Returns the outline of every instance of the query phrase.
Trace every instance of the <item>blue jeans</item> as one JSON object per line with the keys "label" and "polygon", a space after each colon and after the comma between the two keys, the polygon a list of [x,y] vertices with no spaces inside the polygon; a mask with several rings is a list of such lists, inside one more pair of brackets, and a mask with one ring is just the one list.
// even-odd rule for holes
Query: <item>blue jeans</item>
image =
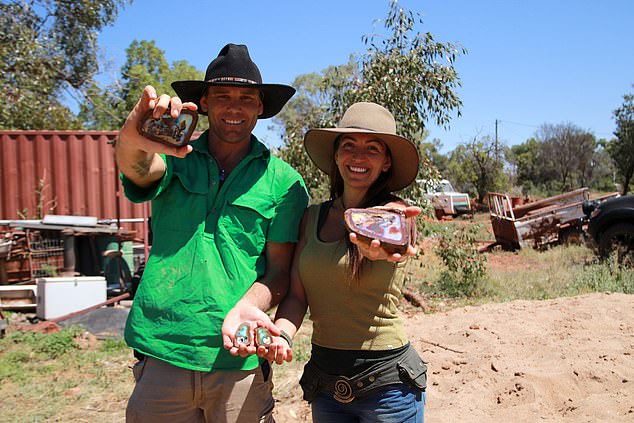
{"label": "blue jeans", "polygon": [[365,396],[360,399],[356,399],[349,403],[341,403],[328,394],[322,393],[311,403],[313,423],[424,423],[424,415],[425,393],[404,384],[397,384],[384,387]]}

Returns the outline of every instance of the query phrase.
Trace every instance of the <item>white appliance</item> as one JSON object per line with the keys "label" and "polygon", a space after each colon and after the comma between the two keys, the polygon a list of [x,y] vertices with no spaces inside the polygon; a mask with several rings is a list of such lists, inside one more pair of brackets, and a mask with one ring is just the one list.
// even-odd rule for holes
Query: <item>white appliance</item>
{"label": "white appliance", "polygon": [[37,302],[36,313],[38,318],[43,319],[51,319],[62,316],[94,306],[107,300],[106,281],[104,276],[91,276],[89,277],[49,277],[36,279],[37,291]]}

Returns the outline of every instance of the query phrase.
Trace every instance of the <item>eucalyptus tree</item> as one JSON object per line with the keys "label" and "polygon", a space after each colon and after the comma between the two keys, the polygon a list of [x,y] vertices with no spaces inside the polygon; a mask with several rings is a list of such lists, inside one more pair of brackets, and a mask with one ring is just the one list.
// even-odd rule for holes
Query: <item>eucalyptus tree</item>
{"label": "eucalyptus tree", "polygon": [[[396,0],[390,0],[388,13],[383,23],[387,35],[375,34],[364,36],[363,40],[368,49],[358,60],[360,78],[349,79],[343,89],[337,92],[332,105],[334,115],[339,115],[351,104],[357,101],[374,101],[384,106],[394,114],[399,134],[413,140],[419,148],[422,160],[418,178],[429,180],[438,178],[439,174],[421,147],[425,132],[425,126],[429,121],[448,129],[453,116],[460,116],[462,103],[456,91],[461,83],[454,65],[457,58],[467,53],[466,49],[456,44],[437,41],[431,33],[418,30],[424,24],[420,14],[402,8]],[[423,197],[420,188],[415,185],[405,190],[404,196],[419,201]]]}
{"label": "eucalyptus tree", "polygon": [[282,144],[276,154],[293,166],[303,177],[313,202],[326,200],[329,195],[329,179],[312,162],[303,148],[303,138],[306,132],[311,128],[335,126],[337,117],[333,115],[330,105],[335,94],[336,85],[331,82],[349,78],[358,68],[353,60],[347,64],[335,67],[331,66],[323,71],[300,75],[293,81],[292,86],[296,88],[297,92],[287,105],[273,120],[274,125],[270,126],[270,130],[278,126],[283,127],[281,138]]}
{"label": "eucalyptus tree", "polygon": [[[460,82],[454,63],[457,58],[466,53],[465,49],[457,45],[437,41],[431,33],[419,31],[419,25],[423,24],[420,14],[401,8],[396,0],[390,0],[388,14],[382,23],[388,35],[369,35],[361,37],[368,50],[364,53],[351,56],[354,62],[332,68],[320,75],[323,79],[320,90],[327,95],[315,102],[311,113],[321,113],[321,117],[315,120],[326,126],[335,126],[347,107],[357,101],[371,101],[382,105],[393,113],[397,122],[397,132],[415,142],[421,152],[422,162],[418,177],[425,179],[436,179],[439,175],[432,163],[425,155],[421,145],[426,133],[425,124],[431,122],[443,127],[448,127],[453,116],[459,116],[462,104],[456,91]],[[297,136],[297,126],[286,128],[286,145],[282,148],[298,150],[296,143],[302,138]],[[404,191],[403,196],[419,202],[422,198],[422,191],[415,184]],[[305,116],[307,123],[314,123],[313,117]],[[302,164],[292,161],[292,165],[301,168]]]}
{"label": "eucalyptus tree", "polygon": [[596,139],[593,134],[570,123],[554,124],[542,124],[536,134],[538,140],[541,144],[543,160],[540,161],[545,176],[543,179],[549,181],[548,186],[550,190],[556,190],[562,192],[577,188],[587,183],[591,175],[591,165],[597,145]]}
{"label": "eucalyptus tree", "polygon": [[622,190],[623,194],[628,194],[631,181],[634,174],[634,94],[629,93],[623,96],[623,104],[613,112],[613,115],[617,128],[614,134],[616,138],[608,142],[606,146],[606,150],[613,161],[617,169],[622,182],[623,189]]}
{"label": "eucalyptus tree", "polygon": [[82,92],[88,88],[99,71],[97,38],[99,31],[116,20],[118,11],[127,2],[123,0],[84,0],[80,1],[62,0],[16,0],[0,2],[0,101],[3,106],[0,110],[0,127],[7,129],[65,129],[79,127],[80,123],[65,103],[72,97],[81,98]]}
{"label": "eucalyptus tree", "polygon": [[[120,77],[105,87],[95,85],[90,88],[80,109],[80,116],[86,127],[100,130],[117,129],[122,126],[130,110],[134,107],[146,85],[153,85],[159,94],[164,93],[175,95],[174,91],[171,87],[171,83],[176,80],[203,80],[203,72],[197,69],[185,61],[174,61],[171,66],[165,58],[165,52],[158,48],[155,41],[134,40],[126,50],[126,61],[122,67]],[[205,129],[207,125],[206,119],[199,119],[199,128]]]}
{"label": "eucalyptus tree", "polygon": [[544,175],[542,171],[542,165],[544,160],[543,155],[542,143],[533,137],[527,140],[523,143],[514,145],[510,147],[508,160],[514,168],[515,184],[523,188],[523,194],[534,194],[539,190],[543,190],[547,180],[544,179]]}
{"label": "eucalyptus tree", "polygon": [[[499,159],[499,153],[500,149],[496,142],[489,136],[479,138],[475,137],[472,141],[460,144],[449,154],[448,170],[457,186],[462,187],[476,196],[478,202],[482,204],[488,192],[495,191],[502,191],[509,187],[508,175],[504,171],[504,161]],[[503,146],[502,151],[508,151]]]}

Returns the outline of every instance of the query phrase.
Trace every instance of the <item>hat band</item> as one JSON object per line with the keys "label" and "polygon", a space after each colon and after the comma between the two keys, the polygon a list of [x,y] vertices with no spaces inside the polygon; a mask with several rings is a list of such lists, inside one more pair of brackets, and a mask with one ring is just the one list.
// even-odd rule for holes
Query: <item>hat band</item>
{"label": "hat band", "polygon": [[348,126],[344,126],[340,128],[349,129],[356,129],[368,131],[374,132],[378,132],[376,130],[364,127],[359,126],[355,126],[352,125]]}
{"label": "hat band", "polygon": [[258,82],[244,78],[225,76],[226,77],[222,77],[214,78],[208,81],[209,82],[213,83],[218,82],[233,82],[246,83],[256,85],[258,84]]}

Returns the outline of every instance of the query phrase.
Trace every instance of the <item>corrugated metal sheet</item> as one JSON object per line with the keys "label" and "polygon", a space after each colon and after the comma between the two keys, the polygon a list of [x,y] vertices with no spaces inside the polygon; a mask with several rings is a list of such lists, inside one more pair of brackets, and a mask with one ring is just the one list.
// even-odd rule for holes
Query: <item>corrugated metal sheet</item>
{"label": "corrugated metal sheet", "polygon": [[[118,176],[112,143],[116,138],[118,131],[0,131],[0,219],[35,219],[40,215],[50,214],[65,215],[94,216],[100,219],[121,219],[142,218],[148,215],[149,206],[132,203],[125,198]],[[145,239],[144,225],[140,223],[123,223],[122,227],[134,231],[139,239]]]}

